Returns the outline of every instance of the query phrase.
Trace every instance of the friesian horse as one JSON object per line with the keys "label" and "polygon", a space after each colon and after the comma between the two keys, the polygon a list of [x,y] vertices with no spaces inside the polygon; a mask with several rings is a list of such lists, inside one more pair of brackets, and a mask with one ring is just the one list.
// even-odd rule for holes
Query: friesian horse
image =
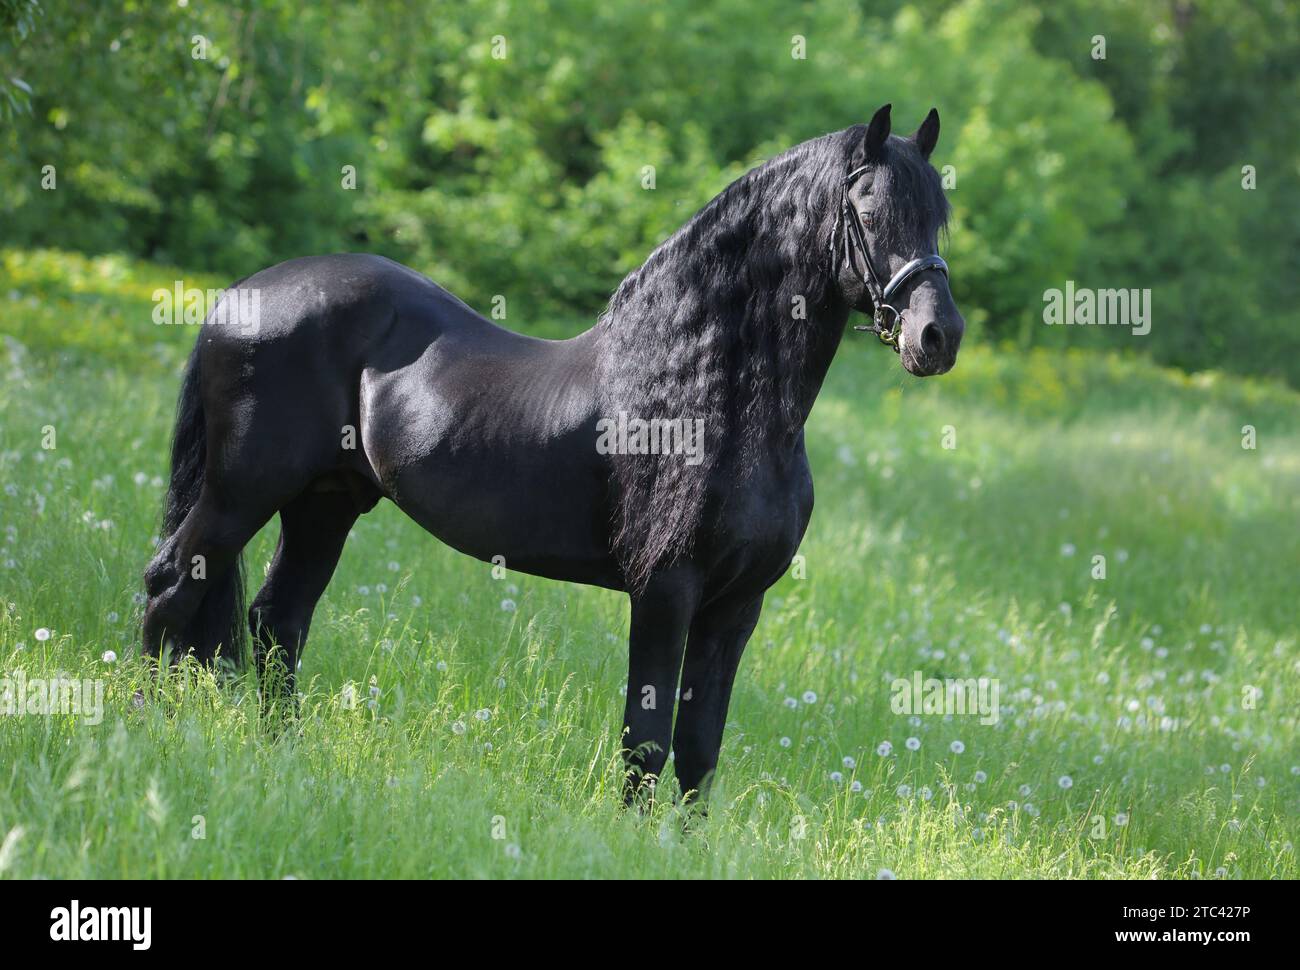
{"label": "friesian horse", "polygon": [[[290,690],[312,617],[357,518],[386,497],[437,538],[465,554],[539,576],[626,591],[630,598],[629,667],[625,719],[626,798],[662,772],[671,745],[682,795],[703,794],[716,766],[733,682],[767,590],[791,564],[809,520],[814,494],[802,430],[853,310],[873,314],[873,327],[913,376],[941,374],[953,366],[964,328],[936,248],[949,208],[930,157],[940,129],[934,109],[910,137],[891,136],[888,104],[871,121],[799,144],[735,180],[622,281],[595,327],[568,340],[541,340],[502,329],[423,275],[385,258],[359,253],[301,258],[270,267],[234,285],[261,295],[227,305],[257,308],[257,320],[208,319],[189,358],[179,400],[161,542],[144,576],[148,597],[141,636],[146,657],[243,655],[246,624],[260,671],[274,663]],[[639,421],[703,419],[703,448],[690,458],[671,448],[597,448],[600,425],[620,417]],[[270,571],[245,616],[241,550],[278,511],[282,528]]]}

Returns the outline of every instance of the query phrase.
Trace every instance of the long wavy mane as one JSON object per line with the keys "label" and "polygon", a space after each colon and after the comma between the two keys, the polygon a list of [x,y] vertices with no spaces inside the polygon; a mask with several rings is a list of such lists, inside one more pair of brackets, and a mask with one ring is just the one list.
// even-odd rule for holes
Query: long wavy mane
{"label": "long wavy mane", "polygon": [[[793,446],[806,416],[805,363],[833,328],[824,325],[829,314],[849,312],[840,299],[827,256],[842,180],[867,129],[859,125],[797,145],[737,179],[655,250],[616,290],[602,319],[605,405],[608,416],[624,412],[643,419],[705,419],[702,461],[692,466],[679,455],[615,456],[613,545],[630,588],[639,588],[656,567],[690,551],[713,470],[723,466],[742,478],[767,448]],[[895,151],[905,184],[931,207],[938,176],[915,152]],[[909,170],[922,166],[937,177],[932,180]]]}

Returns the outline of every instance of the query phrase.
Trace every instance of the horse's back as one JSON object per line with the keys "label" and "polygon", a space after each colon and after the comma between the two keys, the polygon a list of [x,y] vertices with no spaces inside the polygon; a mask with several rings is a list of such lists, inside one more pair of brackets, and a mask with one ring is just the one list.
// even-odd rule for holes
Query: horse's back
{"label": "horse's back", "polygon": [[396,312],[407,311],[407,324],[418,321],[434,331],[444,326],[498,329],[441,286],[413,270],[384,257],[368,254],[334,254],[289,260],[260,271],[238,282],[222,299],[230,305],[224,314],[213,313],[222,335],[233,341],[261,344],[292,338],[302,330],[317,338],[340,331],[355,337],[373,337],[383,332]]}

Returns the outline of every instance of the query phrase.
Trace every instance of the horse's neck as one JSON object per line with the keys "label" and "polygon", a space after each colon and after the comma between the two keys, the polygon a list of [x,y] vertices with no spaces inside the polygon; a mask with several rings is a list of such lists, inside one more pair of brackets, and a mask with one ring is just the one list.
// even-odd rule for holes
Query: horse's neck
{"label": "horse's neck", "polygon": [[849,309],[842,305],[833,305],[821,309],[809,318],[809,325],[816,328],[816,337],[810,344],[804,359],[796,364],[799,372],[789,376],[795,381],[799,428],[805,423],[820,391],[832,361],[842,340],[850,313]]}
{"label": "horse's neck", "polygon": [[[716,276],[721,264],[731,276],[748,275],[769,281],[773,271],[766,262],[751,275],[737,261],[701,257],[717,240],[693,240],[694,253],[658,250],[616,294],[610,310],[597,325],[603,384],[615,408],[652,414],[674,408],[703,413],[725,406],[732,431],[770,443],[795,441],[808,417],[843,335],[850,312],[832,283],[814,277],[821,269],[807,265],[808,249],[782,252],[791,264],[785,267],[786,278],[762,294],[729,294],[730,305],[773,309],[791,293],[808,296],[807,317],[797,320],[767,312],[761,320],[730,317],[710,301],[708,292],[687,303],[697,314],[683,318],[657,311],[658,307],[678,307],[682,301],[682,287]],[[664,272],[665,259],[683,260],[690,256],[696,263],[690,270]]]}

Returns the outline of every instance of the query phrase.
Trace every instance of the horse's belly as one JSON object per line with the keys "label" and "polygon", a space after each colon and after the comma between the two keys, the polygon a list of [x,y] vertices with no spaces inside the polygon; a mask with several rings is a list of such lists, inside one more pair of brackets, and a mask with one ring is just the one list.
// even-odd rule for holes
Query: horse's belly
{"label": "horse's belly", "polygon": [[407,514],[443,542],[468,555],[505,568],[552,578],[618,588],[622,578],[608,546],[606,487],[595,463],[569,453],[566,449],[549,449],[538,446],[519,453],[495,453],[489,449],[459,450],[437,448],[399,473],[387,489],[390,498]]}
{"label": "horse's belly", "polygon": [[544,343],[502,334],[489,328],[452,328],[405,366],[396,370],[367,369],[361,380],[362,437],[367,459],[383,491],[414,519],[447,544],[481,560],[549,577],[617,587],[621,579],[609,547],[608,466],[598,451],[590,345],[582,341]]}

